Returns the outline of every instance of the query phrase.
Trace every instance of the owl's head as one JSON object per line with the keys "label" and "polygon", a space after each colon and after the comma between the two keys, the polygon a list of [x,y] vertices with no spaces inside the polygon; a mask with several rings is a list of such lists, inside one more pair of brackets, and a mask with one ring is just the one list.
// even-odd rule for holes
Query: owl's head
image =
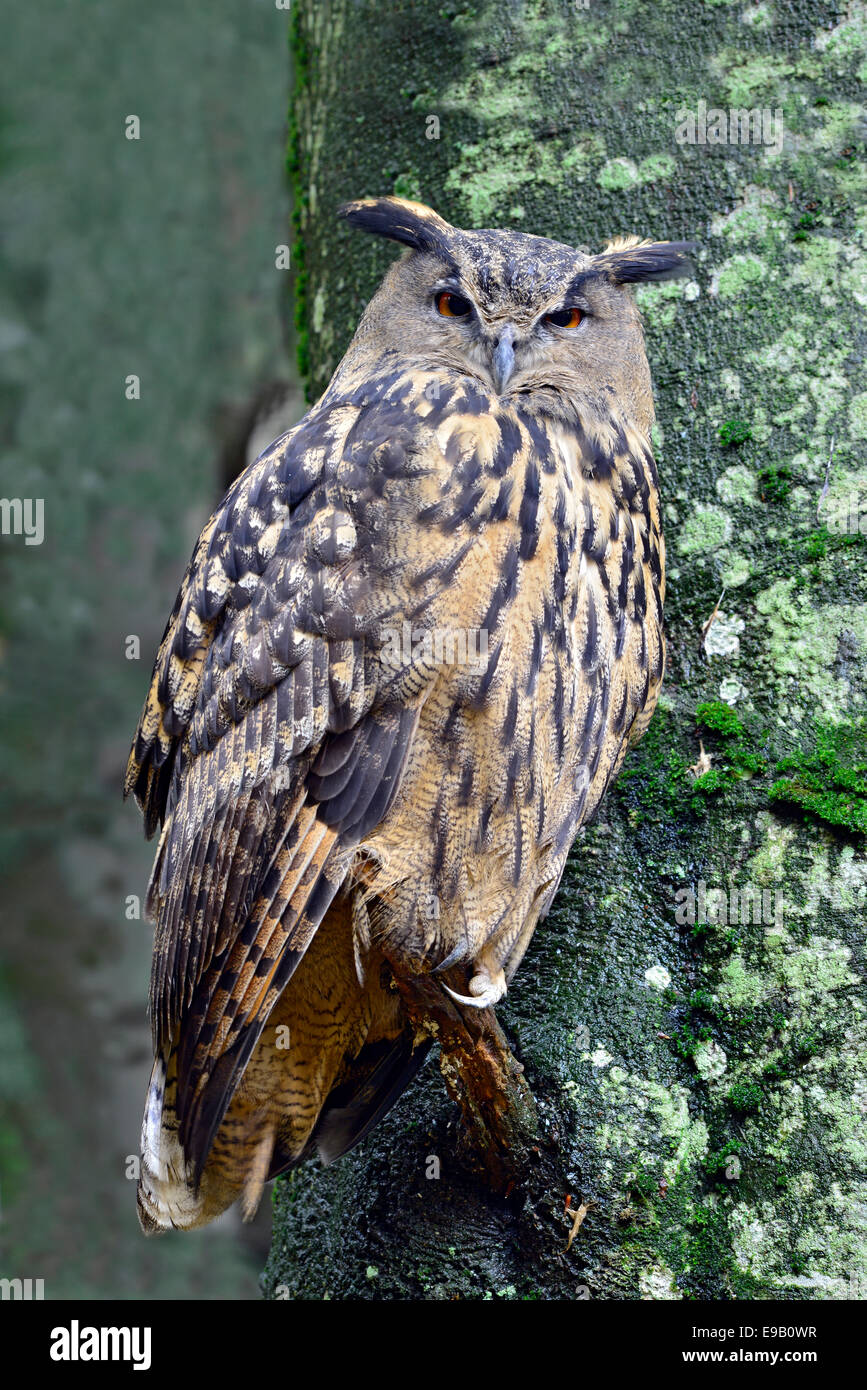
{"label": "owl's head", "polygon": [[591,256],[559,242],[509,230],[463,230],[453,227],[429,207],[399,198],[357,200],[342,207],[339,213],[352,225],[401,243],[411,251],[392,266],[365,313],[355,341],[360,347],[393,350],[422,368],[448,367],[477,377],[500,396],[518,393],[557,393],[601,408],[613,389],[624,404],[633,401],[640,416],[652,408],[641,324],[630,286],[683,274],[689,267],[687,242],[643,242],[631,237],[611,242],[600,255]]}

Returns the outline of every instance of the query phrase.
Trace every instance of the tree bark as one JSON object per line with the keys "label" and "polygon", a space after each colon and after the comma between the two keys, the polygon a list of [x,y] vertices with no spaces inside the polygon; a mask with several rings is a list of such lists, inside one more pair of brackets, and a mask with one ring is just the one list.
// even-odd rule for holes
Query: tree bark
{"label": "tree bark", "polygon": [[[268,1296],[302,1298],[864,1298],[867,1167],[864,988],[867,639],[865,584],[867,389],[863,347],[867,277],[859,93],[867,68],[864,15],[821,3],[762,6],[489,0],[433,6],[408,0],[296,0],[293,16],[295,87],[290,162],[295,188],[299,345],[313,398],[324,388],[394,248],[351,232],[334,217],[344,199],[389,192],[425,200],[458,226],[508,226],[597,250],[617,233],[698,241],[695,279],[639,290],[657,399],[656,442],[669,553],[668,668],[661,707],[596,820],[577,841],[558,896],[498,1014],[536,1103],[539,1141],[520,1192],[494,1196],[461,1149],[462,1120],[432,1062],[363,1147],[326,1171],[313,1163],[276,1186],[273,1251],[262,1283]],[[730,110],[757,110],[749,131]]]}

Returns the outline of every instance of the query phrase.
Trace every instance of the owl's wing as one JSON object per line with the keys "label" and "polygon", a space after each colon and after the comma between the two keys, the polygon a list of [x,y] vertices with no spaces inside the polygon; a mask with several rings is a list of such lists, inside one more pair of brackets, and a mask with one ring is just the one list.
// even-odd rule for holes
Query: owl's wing
{"label": "owl's wing", "polygon": [[[418,480],[429,472],[417,435],[418,420],[399,394],[367,408],[341,402],[316,410],[244,472],[201,534],[164,636],[127,770],[126,791],[135,793],[150,833],[164,821],[147,901],[156,925],[150,1005],[156,1053],[178,1046],[178,1116],[184,1153],[200,1173],[229,1101],[268,1017],[340,886],[353,850],[385,814],[397,789],[431,671],[410,661],[391,669],[381,657],[383,623],[398,631],[410,614],[400,607],[407,550],[385,534],[406,532],[399,509],[414,506]],[[438,573],[459,543],[453,534],[438,529]]]}

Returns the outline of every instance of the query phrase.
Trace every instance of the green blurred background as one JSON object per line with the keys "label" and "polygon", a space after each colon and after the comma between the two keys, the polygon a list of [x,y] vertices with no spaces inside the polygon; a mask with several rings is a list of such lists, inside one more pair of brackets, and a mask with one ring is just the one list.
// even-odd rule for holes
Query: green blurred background
{"label": "green blurred background", "polygon": [[[291,376],[284,324],[289,275],[275,266],[275,247],[290,241],[284,168],[288,14],[272,1],[74,0],[59,12],[22,5],[3,28],[8,70],[0,112],[0,497],[44,498],[45,543],[28,547],[20,535],[0,539],[0,704],[2,917],[0,943],[0,1276],[45,1279],[45,1297],[255,1298],[270,1227],[270,1204],[241,1240],[234,1215],[201,1233],[146,1241],[139,1233],[126,1156],[138,1154],[140,1115],[150,1061],[145,1006],[152,934],[147,922],[126,919],[128,896],[143,897],[153,848],[144,841],[137,809],[119,801],[122,772],[159,637],[195,537],[242,453],[246,424],[262,388]],[[289,416],[301,410],[291,385],[280,399]],[[140,400],[126,399],[125,380],[140,377]],[[140,139],[125,138],[129,115],[140,117]],[[126,659],[129,637],[140,639],[140,659]]]}

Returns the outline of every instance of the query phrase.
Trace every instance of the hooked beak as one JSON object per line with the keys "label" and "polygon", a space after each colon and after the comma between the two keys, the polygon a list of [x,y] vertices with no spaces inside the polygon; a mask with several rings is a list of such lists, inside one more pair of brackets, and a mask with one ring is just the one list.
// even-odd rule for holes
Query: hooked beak
{"label": "hooked beak", "polygon": [[515,363],[514,346],[516,331],[515,326],[508,322],[503,327],[496,343],[492,358],[493,372],[499,394],[503,392],[513,372]]}

